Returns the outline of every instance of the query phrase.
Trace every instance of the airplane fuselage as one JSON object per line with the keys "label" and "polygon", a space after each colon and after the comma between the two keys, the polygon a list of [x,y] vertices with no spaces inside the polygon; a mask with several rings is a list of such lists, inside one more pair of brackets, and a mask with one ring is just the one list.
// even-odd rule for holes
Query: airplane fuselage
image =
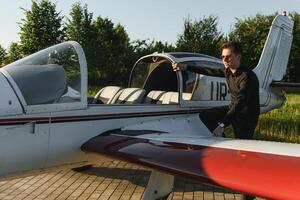
{"label": "airplane fuselage", "polygon": [[[198,116],[199,109],[180,108],[176,105],[151,106],[125,105],[121,106],[115,105],[90,105],[87,109],[83,110],[50,113],[46,113],[35,115],[27,115],[22,117],[1,119],[0,124],[1,141],[0,142],[0,176],[6,176],[50,168],[54,168],[64,166],[84,165],[88,163],[99,162],[99,156],[94,157],[93,155],[84,153],[80,149],[81,145],[89,139],[109,130],[124,128],[128,126],[152,122],[157,125],[158,129],[166,131],[172,129],[176,123],[183,125],[174,129],[174,131],[183,134],[195,133],[202,129],[201,134],[208,137],[210,133],[200,120]],[[190,118],[193,118],[193,126],[190,125]],[[164,124],[167,120],[170,123]]]}
{"label": "airplane fuselage", "polygon": [[[46,169],[67,166],[67,167],[84,165],[90,162],[99,162],[102,158],[81,152],[81,146],[91,138],[103,134],[108,130],[134,128],[149,130],[155,129],[183,136],[192,135],[211,137],[211,133],[199,117],[199,113],[208,109],[226,106],[230,103],[230,94],[224,78],[213,77],[196,74],[189,74],[173,73],[170,61],[180,54],[152,55],[141,58],[136,64],[130,78],[129,88],[122,89],[116,86],[103,88],[95,97],[93,102],[87,102],[87,72],[84,55],[78,44],[72,42],[52,47],[23,60],[5,67],[1,69],[0,80],[2,91],[6,94],[0,101],[0,108],[1,112],[0,123],[0,176],[8,176]],[[34,66],[31,61],[38,57],[47,58],[48,53],[54,51],[63,53],[72,48],[76,49],[71,53],[77,53],[79,59],[77,68],[80,78],[74,78],[74,73],[69,73],[69,69],[65,65],[49,63],[50,58]],[[282,105],[284,99],[281,92],[261,89],[260,95],[261,113]],[[222,66],[220,60],[198,54],[182,54],[186,57],[183,62],[196,60],[200,65],[209,63],[214,66]],[[146,66],[144,79],[140,80],[141,70]],[[165,75],[165,80],[160,78],[161,74]],[[77,69],[72,65],[72,70]],[[187,77],[184,82],[183,77]]]}

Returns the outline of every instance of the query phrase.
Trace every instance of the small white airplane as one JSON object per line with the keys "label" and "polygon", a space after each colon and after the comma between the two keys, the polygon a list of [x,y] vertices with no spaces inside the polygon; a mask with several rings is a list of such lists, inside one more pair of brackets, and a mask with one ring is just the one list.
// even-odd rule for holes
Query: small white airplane
{"label": "small white airplane", "polygon": [[[172,190],[175,174],[210,184],[221,186],[245,193],[272,199],[297,199],[300,195],[299,185],[300,179],[300,145],[274,142],[243,140],[214,137],[209,129],[200,117],[201,113],[213,111],[230,103],[226,81],[221,78],[204,76],[190,72],[173,72],[171,63],[192,62],[202,67],[223,67],[222,62],[214,57],[193,53],[157,53],[143,57],[137,61],[133,68],[129,81],[129,87],[123,89],[117,86],[107,86],[101,89],[94,98],[87,98],[87,66],[84,52],[77,42],[66,42],[43,50],[0,69],[0,85],[1,89],[0,110],[0,177],[15,176],[63,167],[77,167],[113,158],[131,162],[153,168],[143,199],[154,199],[166,197]],[[259,79],[261,112],[266,112],[282,105],[285,99],[281,91],[276,85],[276,81],[280,81],[285,73],[292,41],[293,20],[280,14],[273,21],[260,61],[254,70]]]}

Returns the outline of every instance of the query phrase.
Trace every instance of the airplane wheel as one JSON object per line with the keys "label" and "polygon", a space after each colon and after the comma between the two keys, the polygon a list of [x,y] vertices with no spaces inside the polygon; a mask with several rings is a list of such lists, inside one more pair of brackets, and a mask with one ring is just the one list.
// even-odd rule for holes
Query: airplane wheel
{"label": "airplane wheel", "polygon": [[87,170],[91,168],[93,165],[84,165],[86,166],[82,166],[77,168],[73,168],[72,170],[78,172],[82,172]]}

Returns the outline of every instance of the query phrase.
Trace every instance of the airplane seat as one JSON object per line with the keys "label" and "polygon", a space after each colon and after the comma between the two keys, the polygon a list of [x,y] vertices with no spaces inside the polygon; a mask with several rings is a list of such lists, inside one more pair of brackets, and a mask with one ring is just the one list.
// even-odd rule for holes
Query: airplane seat
{"label": "airplane seat", "polygon": [[141,103],[143,99],[145,94],[145,90],[140,88],[126,88],[121,90],[116,94],[111,103],[118,104],[130,104]]}
{"label": "airplane seat", "polygon": [[171,92],[169,96],[169,99],[167,99],[169,105],[170,104],[178,104],[179,93],[177,92]]}
{"label": "airplane seat", "polygon": [[[177,96],[176,95],[177,92],[167,92],[165,93],[164,93],[158,101],[157,104],[171,104],[171,101],[172,97],[174,98],[177,98],[172,96],[175,96],[173,95]],[[178,98],[178,95],[177,97]]]}
{"label": "airplane seat", "polygon": [[[178,98],[179,100],[179,93],[177,92],[172,92],[169,102],[169,104],[177,104],[179,103]],[[182,98],[185,100],[190,100],[192,95],[191,93],[182,93]]]}
{"label": "airplane seat", "polygon": [[191,100],[192,98],[192,93],[183,93],[182,96],[183,99],[187,101]]}
{"label": "airplane seat", "polygon": [[149,104],[157,104],[157,103],[162,96],[167,92],[165,91],[158,91],[152,90],[154,91],[150,91],[144,100],[144,103]]}
{"label": "airplane seat", "polygon": [[105,104],[111,104],[112,102],[112,101],[116,95],[121,89],[120,87],[116,86],[107,86],[99,90],[97,94],[96,94],[92,103],[94,103],[94,104],[99,102]]}
{"label": "airplane seat", "polygon": [[[178,99],[179,97],[179,93],[177,92],[167,92],[159,99],[158,104],[177,104],[179,103]],[[184,100],[190,100],[192,95],[191,93],[183,93],[182,95]]]}

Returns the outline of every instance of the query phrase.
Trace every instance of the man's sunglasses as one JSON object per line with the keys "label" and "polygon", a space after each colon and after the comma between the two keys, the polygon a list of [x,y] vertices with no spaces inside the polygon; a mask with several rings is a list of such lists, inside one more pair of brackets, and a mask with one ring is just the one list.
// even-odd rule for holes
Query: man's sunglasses
{"label": "man's sunglasses", "polygon": [[220,57],[222,60],[231,58],[232,55],[227,55],[225,56],[223,55]]}

